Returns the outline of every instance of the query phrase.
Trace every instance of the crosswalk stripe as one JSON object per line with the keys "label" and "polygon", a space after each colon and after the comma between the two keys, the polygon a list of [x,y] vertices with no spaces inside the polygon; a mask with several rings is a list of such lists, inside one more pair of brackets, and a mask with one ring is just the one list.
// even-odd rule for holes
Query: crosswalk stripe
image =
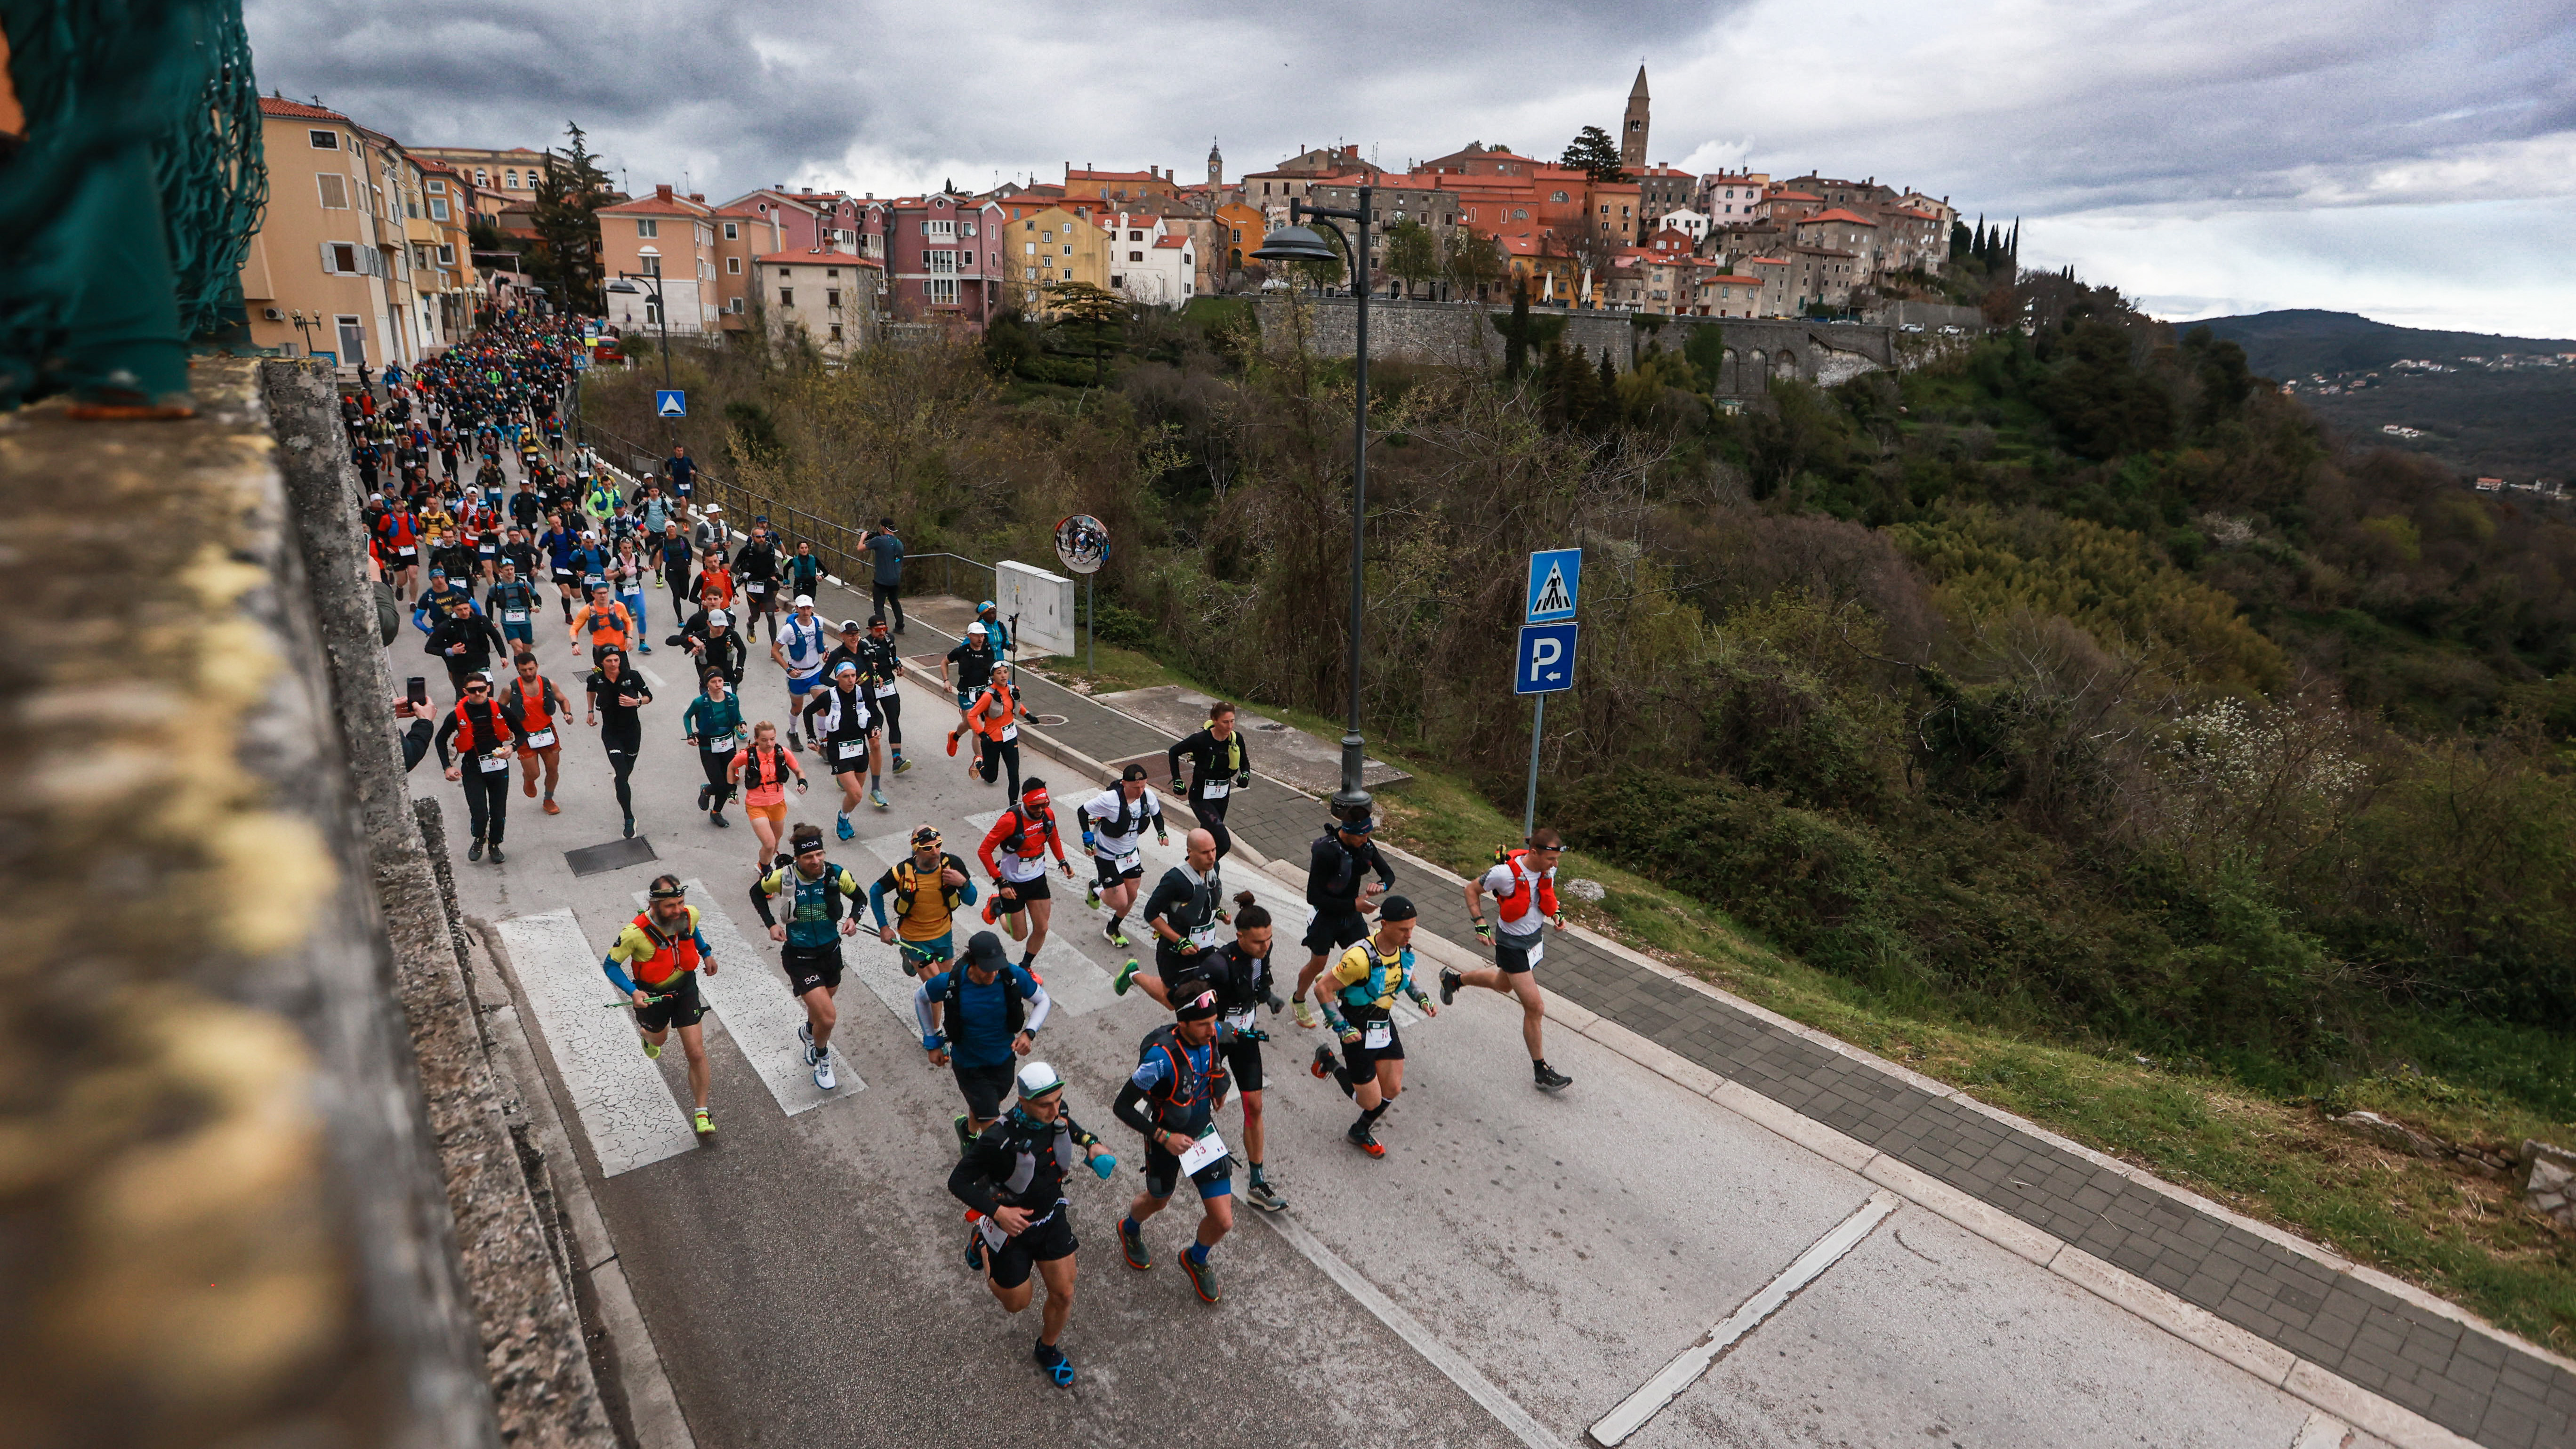
{"label": "crosswalk stripe", "polygon": [[[814,1085],[797,1033],[807,1018],[802,1004],[790,995],[783,970],[745,938],[722,909],[713,904],[703,881],[693,878],[683,883],[700,911],[700,924],[720,970],[700,974],[700,992],[785,1113],[792,1116],[865,1088],[865,1083],[847,1068],[847,1054],[840,1054],[835,1064],[840,1088],[828,1093]],[[639,909],[647,905],[647,893],[632,893]]]}
{"label": "crosswalk stripe", "polygon": [[604,1176],[614,1176],[692,1149],[696,1143],[683,1109],[657,1066],[642,1055],[631,1009],[603,1009],[616,993],[599,968],[602,951],[591,946],[569,908],[502,920],[498,928]]}

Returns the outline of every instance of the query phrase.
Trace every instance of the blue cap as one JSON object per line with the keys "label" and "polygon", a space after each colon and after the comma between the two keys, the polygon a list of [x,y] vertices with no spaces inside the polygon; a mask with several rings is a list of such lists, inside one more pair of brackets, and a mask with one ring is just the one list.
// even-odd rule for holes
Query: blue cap
{"label": "blue cap", "polygon": [[995,601],[989,599],[979,602],[978,613],[998,609]]}

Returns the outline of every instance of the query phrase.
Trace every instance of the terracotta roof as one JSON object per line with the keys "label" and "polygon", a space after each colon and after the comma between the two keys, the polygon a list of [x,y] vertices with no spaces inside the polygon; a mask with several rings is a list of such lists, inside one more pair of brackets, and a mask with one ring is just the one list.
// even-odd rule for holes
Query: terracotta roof
{"label": "terracotta roof", "polygon": [[704,203],[691,201],[685,195],[675,194],[665,200],[656,191],[616,205],[600,208],[597,214],[646,215],[677,215],[693,217],[713,216],[713,210]]}
{"label": "terracotta roof", "polygon": [[1900,214],[1918,219],[1937,222],[1941,219],[1938,214],[1911,208],[1900,208]]}
{"label": "terracotta roof", "polygon": [[1730,283],[1749,285],[1761,285],[1761,278],[1733,274],[1705,277],[1699,279],[1703,285]]}
{"label": "terracotta roof", "polygon": [[291,118],[347,121],[345,115],[315,106],[286,100],[281,97],[259,97],[259,107],[262,115]]}
{"label": "terracotta roof", "polygon": [[1783,266],[1790,265],[1789,259],[1781,257],[1754,257],[1743,260],[1755,265],[1776,265]]}
{"label": "terracotta roof", "polygon": [[1841,222],[1876,227],[1877,222],[1842,208],[1834,208],[1807,219],[1812,222]]}
{"label": "terracotta roof", "polygon": [[884,264],[878,259],[848,253],[813,251],[783,252],[759,256],[755,260],[758,265],[781,265],[796,264],[830,266],[846,265],[882,268]]}
{"label": "terracotta roof", "polygon": [[1157,241],[1155,245],[1158,249],[1167,248],[1179,248],[1187,245],[1188,238],[1181,236],[1166,236]]}

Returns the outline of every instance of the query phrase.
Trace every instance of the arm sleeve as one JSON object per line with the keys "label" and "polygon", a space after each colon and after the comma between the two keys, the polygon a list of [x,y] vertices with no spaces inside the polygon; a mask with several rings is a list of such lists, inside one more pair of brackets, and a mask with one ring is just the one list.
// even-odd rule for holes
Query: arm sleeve
{"label": "arm sleeve", "polygon": [[971,905],[976,904],[979,899],[978,888],[970,875],[966,882],[957,889],[961,904]]}
{"label": "arm sleeve", "polygon": [[756,879],[749,892],[751,902],[764,926],[775,926],[777,922],[769,901],[773,889],[772,882],[778,881],[779,873],[774,871]]}
{"label": "arm sleeve", "polygon": [[608,980],[624,995],[631,995],[636,988],[635,984],[612,955],[603,958],[602,968]]}
{"label": "arm sleeve", "polygon": [[998,1205],[990,1185],[994,1178],[995,1166],[987,1160],[987,1154],[979,1137],[955,1163],[948,1180],[948,1189],[955,1198],[988,1217],[996,1212]]}
{"label": "arm sleeve", "polygon": [[937,1034],[931,1015],[934,985],[942,988],[943,994],[948,978],[947,974],[941,974],[921,983],[915,991],[913,1001],[916,1020],[921,1038],[927,1039]]}
{"label": "arm sleeve", "polygon": [[1045,987],[1015,965],[1010,968],[1028,987],[1023,1024],[1023,1030],[1033,1034],[1042,1029],[1051,1013],[1052,999]]}
{"label": "arm sleeve", "polygon": [[1113,1105],[1114,1115],[1121,1121],[1150,1139],[1158,1127],[1145,1106],[1146,1100],[1145,1089],[1131,1078],[1122,1087]]}
{"label": "arm sleeve", "polygon": [[1395,883],[1394,873],[1373,840],[1368,844],[1369,862],[1384,889],[1392,889]]}
{"label": "arm sleeve", "polygon": [[443,721],[434,737],[434,744],[443,769],[453,763],[449,743],[458,731],[459,719],[451,710]]}
{"label": "arm sleeve", "polygon": [[1321,908],[1329,902],[1328,883],[1337,863],[1333,857],[1339,848],[1327,838],[1317,841],[1311,848],[1305,896],[1307,904]]}
{"label": "arm sleeve", "polygon": [[1176,891],[1173,871],[1167,870],[1157,883],[1138,919],[1150,928],[1153,921],[1167,915],[1170,910],[1188,900],[1190,893],[1186,882],[1179,882],[1180,888]]}
{"label": "arm sleeve", "polygon": [[868,904],[876,924],[882,930],[888,923],[884,902],[889,889],[885,879],[881,877],[868,887]]}
{"label": "arm sleeve", "polygon": [[1180,778],[1182,760],[1185,752],[1189,753],[1194,764],[1197,758],[1196,752],[1201,736],[1195,734],[1185,739],[1176,740],[1167,751],[1169,774],[1174,778]]}

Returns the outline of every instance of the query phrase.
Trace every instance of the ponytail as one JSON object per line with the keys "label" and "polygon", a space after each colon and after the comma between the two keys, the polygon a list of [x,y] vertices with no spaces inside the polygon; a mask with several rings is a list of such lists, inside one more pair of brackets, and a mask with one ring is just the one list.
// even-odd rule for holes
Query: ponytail
{"label": "ponytail", "polygon": [[1233,923],[1238,933],[1247,929],[1271,926],[1272,916],[1250,891],[1236,893],[1235,899],[1237,906]]}

